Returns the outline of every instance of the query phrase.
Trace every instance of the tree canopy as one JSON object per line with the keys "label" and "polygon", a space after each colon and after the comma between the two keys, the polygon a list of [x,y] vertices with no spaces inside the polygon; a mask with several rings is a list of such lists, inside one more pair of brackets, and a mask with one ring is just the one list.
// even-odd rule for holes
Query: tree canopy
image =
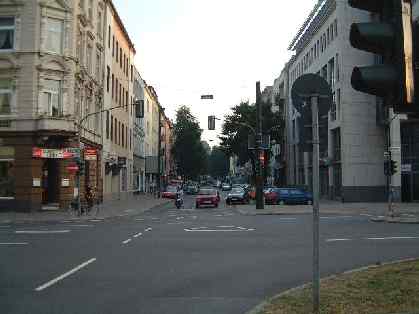
{"label": "tree canopy", "polygon": [[211,151],[210,155],[209,156],[209,173],[212,177],[217,178],[224,177],[228,175],[229,171],[229,159],[225,152],[219,147],[215,146],[214,146]]}
{"label": "tree canopy", "polygon": [[172,153],[177,166],[177,173],[187,179],[197,178],[201,174],[205,173],[207,169],[207,154],[201,140],[202,131],[196,118],[192,114],[187,106],[181,106],[176,113],[176,121],[174,125],[174,144],[172,148]]}

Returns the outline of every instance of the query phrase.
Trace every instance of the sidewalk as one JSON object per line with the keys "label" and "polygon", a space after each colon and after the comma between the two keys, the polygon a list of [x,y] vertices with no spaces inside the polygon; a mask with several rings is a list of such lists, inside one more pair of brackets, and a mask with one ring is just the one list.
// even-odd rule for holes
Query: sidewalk
{"label": "sidewalk", "polygon": [[128,200],[117,200],[107,201],[93,208],[89,215],[77,216],[76,212],[64,211],[47,211],[26,213],[14,212],[0,212],[0,223],[13,223],[36,222],[46,222],[70,220],[106,219],[113,217],[120,217],[139,214],[147,211],[157,206],[170,202],[170,200],[161,198],[159,199],[149,195],[137,195]]}
{"label": "sidewalk", "polygon": [[[383,217],[387,215],[388,211],[388,203],[344,203],[336,201],[322,200],[320,203],[320,214],[357,215],[366,215],[374,217]],[[254,203],[253,205],[238,205],[235,210],[244,215],[283,215],[306,214],[312,214],[312,205],[265,205],[265,209],[256,211]],[[392,206],[397,217],[401,217],[405,219],[419,219],[419,203],[396,203]]]}

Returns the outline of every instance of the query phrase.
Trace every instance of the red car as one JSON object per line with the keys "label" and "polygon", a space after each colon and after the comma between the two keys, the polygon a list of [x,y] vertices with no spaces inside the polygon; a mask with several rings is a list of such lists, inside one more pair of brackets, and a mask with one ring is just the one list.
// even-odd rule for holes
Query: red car
{"label": "red car", "polygon": [[176,198],[176,194],[178,190],[177,186],[169,185],[166,190],[167,191],[162,192],[162,196],[163,198],[174,199]]}
{"label": "red car", "polygon": [[214,189],[200,189],[196,197],[196,206],[194,207],[198,208],[202,206],[212,206],[216,208],[218,207],[220,200],[220,196],[218,191]]}
{"label": "red car", "polygon": [[276,192],[271,189],[267,189],[264,193],[265,203],[268,204],[273,204],[273,205],[277,203],[278,196]]}

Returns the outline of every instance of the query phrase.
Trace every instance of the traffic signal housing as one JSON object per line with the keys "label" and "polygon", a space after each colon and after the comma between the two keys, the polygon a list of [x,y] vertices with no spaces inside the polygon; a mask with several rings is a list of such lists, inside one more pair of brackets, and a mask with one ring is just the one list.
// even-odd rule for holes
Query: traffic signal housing
{"label": "traffic signal housing", "polygon": [[390,163],[390,171],[391,175],[393,175],[397,173],[398,171],[397,166],[397,162],[395,160],[391,160]]}
{"label": "traffic signal housing", "polygon": [[215,123],[216,117],[214,116],[208,116],[208,130],[215,130]]}
{"label": "traffic signal housing", "polygon": [[411,0],[348,0],[349,6],[367,11],[379,16],[379,21],[366,23],[352,23],[350,31],[350,43],[355,48],[377,54],[382,56],[383,64],[368,66],[354,67],[351,80],[352,87],[356,90],[383,98],[385,105],[394,106],[395,112],[416,112],[415,105],[415,75],[414,30],[412,20],[412,5]]}

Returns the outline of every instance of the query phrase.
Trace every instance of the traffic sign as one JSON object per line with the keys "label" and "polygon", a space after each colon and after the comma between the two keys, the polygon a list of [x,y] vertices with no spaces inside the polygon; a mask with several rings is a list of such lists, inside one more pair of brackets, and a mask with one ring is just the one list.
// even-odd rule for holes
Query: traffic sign
{"label": "traffic sign", "polygon": [[78,171],[79,169],[78,165],[76,163],[72,163],[67,166],[67,170],[70,172],[74,172],[74,173]]}
{"label": "traffic sign", "polygon": [[213,95],[201,95],[201,99],[203,100],[206,99],[210,99],[210,100],[214,99]]}

